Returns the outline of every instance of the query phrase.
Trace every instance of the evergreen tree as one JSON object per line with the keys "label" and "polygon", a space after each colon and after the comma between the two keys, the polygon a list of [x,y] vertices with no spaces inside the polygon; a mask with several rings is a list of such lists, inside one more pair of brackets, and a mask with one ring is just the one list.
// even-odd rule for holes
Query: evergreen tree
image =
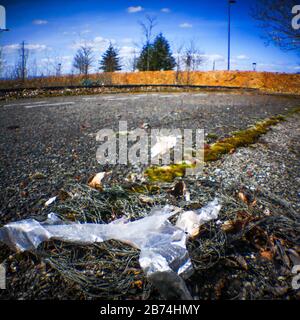
{"label": "evergreen tree", "polygon": [[156,69],[153,69],[152,61],[153,53],[153,46],[151,43],[147,43],[143,48],[137,62],[136,66],[139,71],[151,71]]}
{"label": "evergreen tree", "polygon": [[174,58],[172,55],[169,44],[165,37],[161,33],[155,38],[153,43],[147,43],[143,48],[137,62],[137,66],[138,70],[143,71],[148,71],[171,70],[175,67],[176,63]]}
{"label": "evergreen tree", "polygon": [[171,70],[175,67],[176,63],[174,58],[171,53],[170,46],[166,38],[160,33],[155,39],[153,44],[153,48],[152,65],[154,70]]}
{"label": "evergreen tree", "polygon": [[114,48],[112,44],[110,44],[108,48],[104,54],[102,55],[102,59],[100,62],[100,69],[104,71],[105,72],[113,72],[121,70],[120,60],[118,50]]}

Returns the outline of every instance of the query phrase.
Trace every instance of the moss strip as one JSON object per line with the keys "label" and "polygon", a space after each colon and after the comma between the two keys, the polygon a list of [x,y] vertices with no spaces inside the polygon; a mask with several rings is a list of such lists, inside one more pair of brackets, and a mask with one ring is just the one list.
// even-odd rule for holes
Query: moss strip
{"label": "moss strip", "polygon": [[263,121],[259,122],[253,126],[247,129],[236,132],[230,137],[222,139],[211,145],[205,149],[204,154],[204,161],[206,162],[211,161],[215,161],[221,158],[221,156],[230,152],[240,147],[247,146],[256,142],[259,138],[259,137],[267,132],[271,126],[273,126],[286,119],[282,116],[275,116]]}
{"label": "moss strip", "polygon": [[[285,116],[278,115],[259,122],[247,129],[235,132],[231,137],[221,139],[205,148],[204,153],[204,161],[206,162],[219,160],[224,154],[227,154],[235,150],[240,147],[244,147],[255,143],[263,134],[267,133],[270,128],[271,127],[285,120]],[[175,178],[184,176],[186,168],[190,168],[193,166],[183,163],[175,164],[167,166],[153,166],[146,169],[145,174],[151,182],[152,181],[172,182]],[[300,107],[297,107],[286,113],[286,117],[300,112]]]}
{"label": "moss strip", "polygon": [[181,177],[185,175],[185,172],[186,168],[191,168],[192,166],[185,163],[180,163],[178,164],[173,164],[166,166],[153,166],[146,169],[145,174],[149,179],[151,181],[171,182],[177,177]]}

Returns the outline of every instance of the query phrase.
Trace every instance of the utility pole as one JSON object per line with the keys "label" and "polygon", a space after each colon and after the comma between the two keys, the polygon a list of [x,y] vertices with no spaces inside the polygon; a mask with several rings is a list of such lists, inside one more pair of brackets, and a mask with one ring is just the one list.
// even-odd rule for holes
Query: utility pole
{"label": "utility pole", "polygon": [[230,61],[231,45],[231,5],[236,3],[236,1],[234,0],[228,0],[228,67],[228,71],[230,71]]}
{"label": "utility pole", "polygon": [[[10,30],[6,28],[6,11],[4,6],[0,5],[0,35],[3,32],[8,31]],[[2,74],[3,62],[2,49],[0,45],[0,47],[0,77]]]}
{"label": "utility pole", "polygon": [[6,11],[4,6],[0,5],[0,32],[8,31],[10,30],[6,28]]}
{"label": "utility pole", "polygon": [[215,71],[215,59],[213,62],[213,71]]}
{"label": "utility pole", "polygon": [[25,43],[26,42],[22,41],[21,46],[21,77],[23,82],[25,82],[26,72],[26,60],[25,53],[26,55],[25,50]]}
{"label": "utility pole", "polygon": [[58,63],[56,70],[56,76],[58,77],[62,76],[61,75],[62,64],[60,63]]}

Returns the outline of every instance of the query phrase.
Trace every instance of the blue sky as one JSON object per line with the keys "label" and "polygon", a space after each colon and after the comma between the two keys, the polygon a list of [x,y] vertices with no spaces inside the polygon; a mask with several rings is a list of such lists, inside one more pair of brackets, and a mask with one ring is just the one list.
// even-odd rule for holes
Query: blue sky
{"label": "blue sky", "polygon": [[[24,39],[30,52],[29,65],[39,73],[51,72],[57,63],[62,63],[64,72],[70,72],[74,55],[79,46],[84,43],[93,46],[95,61],[93,70],[97,70],[99,60],[110,41],[118,46],[123,59],[124,68],[127,69],[134,52],[138,52],[142,37],[142,33],[138,21],[143,20],[146,14],[157,17],[157,23],[154,33],[162,32],[170,42],[173,52],[182,44],[188,44],[192,39],[205,56],[205,63],[199,69],[211,71],[214,59],[218,70],[226,69],[227,49],[227,0],[197,0],[175,1],[163,0],[159,1],[95,0],[75,1],[77,0],[27,1],[10,0],[0,2],[7,10],[7,26],[11,31],[0,34],[0,45],[3,46],[8,68],[14,64],[17,58],[17,46]],[[299,72],[300,57],[291,52],[284,52],[273,46],[265,47],[258,24],[249,15],[251,6],[256,1],[238,0],[236,4],[232,6],[232,69],[251,70],[253,61],[257,63],[257,70],[262,71]]]}

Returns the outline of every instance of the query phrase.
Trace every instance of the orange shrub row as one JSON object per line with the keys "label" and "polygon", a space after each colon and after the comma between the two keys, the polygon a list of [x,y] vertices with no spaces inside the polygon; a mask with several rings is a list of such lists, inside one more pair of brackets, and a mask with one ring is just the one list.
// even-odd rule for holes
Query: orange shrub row
{"label": "orange shrub row", "polygon": [[[175,84],[190,85],[217,86],[235,87],[254,88],[259,89],[264,92],[281,93],[300,94],[300,74],[294,74],[274,73],[260,72],[220,71],[213,71],[203,72],[199,71],[191,72],[182,72],[178,73],[174,71],[148,71],[150,72],[112,73],[101,73],[88,75],[88,79],[99,84],[117,84],[121,85],[129,84],[133,85],[138,84],[149,85],[153,84],[157,85],[161,84],[163,85],[167,84],[171,85]],[[25,87],[32,87],[36,88],[46,86],[58,86],[81,85],[85,78],[84,76],[77,75],[69,76],[38,78],[26,80]],[[21,85],[16,81],[2,81],[0,83],[0,88],[13,88]]]}

